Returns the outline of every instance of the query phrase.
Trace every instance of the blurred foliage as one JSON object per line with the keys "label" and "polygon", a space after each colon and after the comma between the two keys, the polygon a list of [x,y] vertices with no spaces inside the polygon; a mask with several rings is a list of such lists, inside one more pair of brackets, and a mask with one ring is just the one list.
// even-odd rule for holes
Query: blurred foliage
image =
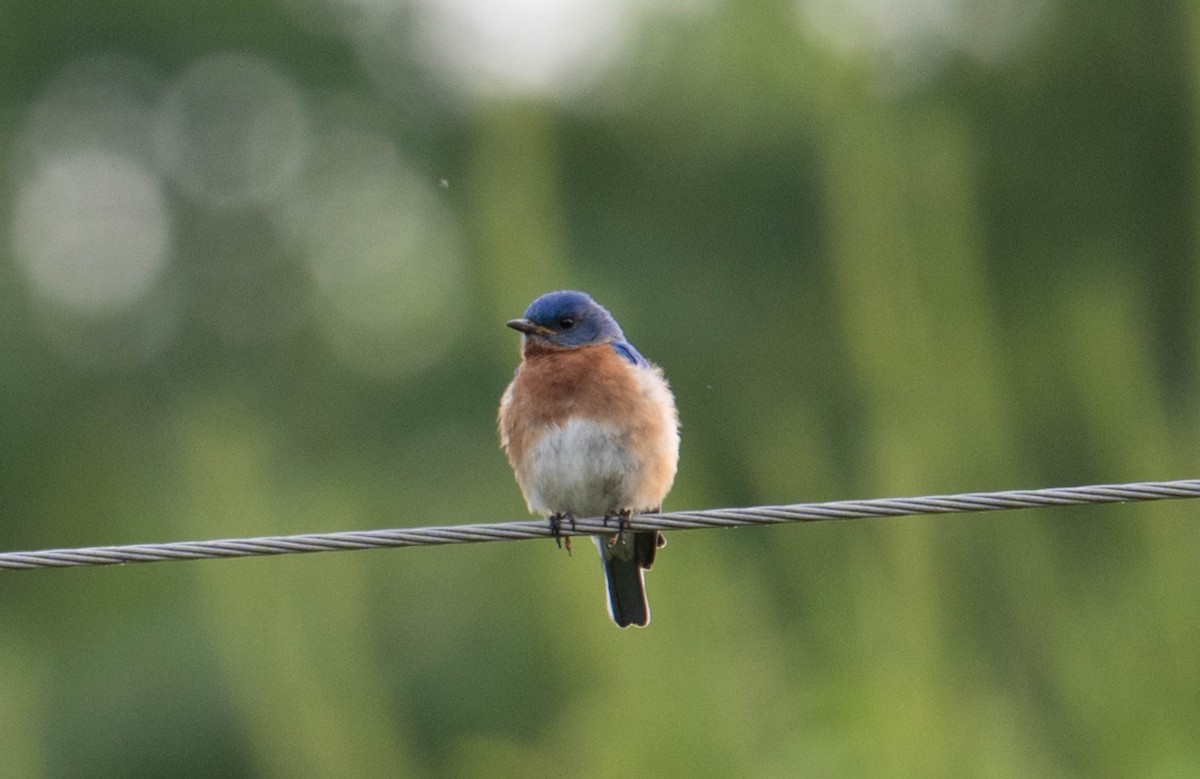
{"label": "blurred foliage", "polygon": [[[667,509],[1190,477],[1198,457],[1196,145],[1200,15],[1190,4],[1015,0],[994,7],[1026,18],[1000,45],[983,34],[1002,26],[969,2],[846,4],[916,25],[931,7],[967,18],[955,33],[901,31],[858,46],[819,32],[831,2],[668,3],[631,10],[618,55],[579,90],[471,96],[410,39],[378,24],[395,48],[370,54],[365,4],[244,2],[201,5],[109,0],[0,6],[0,549],[23,549],[515,519],[525,512],[494,438],[494,407],[517,359],[516,337],[501,324],[549,288],[588,289],[672,380],[684,423],[681,472]],[[617,631],[605,617],[600,566],[538,543],[10,574],[0,577],[0,774],[7,776],[618,776],[1193,776],[1200,772],[1200,529],[1192,503],[1179,503],[677,534],[648,578],[655,623],[645,631]],[[70,63],[117,54],[175,90],[198,57],[239,51],[298,86],[312,129],[313,163],[274,200],[232,208],[200,202],[164,172],[172,251],[133,307],[81,313],[47,296],[22,247],[35,109]],[[387,18],[400,31],[420,16],[420,5]],[[89,118],[80,137],[109,130]]]}

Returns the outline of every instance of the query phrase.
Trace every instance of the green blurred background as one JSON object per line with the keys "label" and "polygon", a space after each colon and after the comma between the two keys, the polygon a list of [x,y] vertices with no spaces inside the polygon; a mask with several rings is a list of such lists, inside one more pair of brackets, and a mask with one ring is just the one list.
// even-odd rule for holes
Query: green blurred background
{"label": "green blurred background", "polygon": [[[524,505],[495,441],[494,408],[517,360],[517,337],[502,324],[550,288],[584,288],[612,310],[633,342],[671,378],[684,423],[681,468],[668,510],[1197,476],[1198,459],[1197,132],[1200,127],[1200,12],[1194,4],[1061,0],[542,1],[261,0],[209,3],[0,1],[0,550],[524,519]],[[648,582],[654,625],[621,632],[605,616],[601,570],[590,550],[571,558],[542,542],[0,574],[0,774],[7,776],[990,776],[1184,777],[1200,775],[1200,506],[1180,503],[673,534]]]}

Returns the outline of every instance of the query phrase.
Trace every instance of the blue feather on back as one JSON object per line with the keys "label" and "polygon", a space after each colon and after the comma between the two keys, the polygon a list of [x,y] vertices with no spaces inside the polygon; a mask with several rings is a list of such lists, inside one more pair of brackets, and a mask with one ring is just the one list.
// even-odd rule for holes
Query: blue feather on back
{"label": "blue feather on back", "polygon": [[616,352],[620,356],[628,362],[639,367],[648,367],[649,363],[630,343],[623,341],[614,341],[610,344]]}

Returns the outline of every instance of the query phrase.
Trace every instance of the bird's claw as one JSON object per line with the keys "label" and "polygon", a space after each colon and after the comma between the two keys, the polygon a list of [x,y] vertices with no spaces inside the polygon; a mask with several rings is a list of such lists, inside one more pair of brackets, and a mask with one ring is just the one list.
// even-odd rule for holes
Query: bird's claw
{"label": "bird's claw", "polygon": [[562,521],[564,518],[568,519],[572,530],[575,529],[575,516],[561,513],[557,513],[549,517],[550,528],[557,545],[560,549],[565,546],[569,556],[572,556],[571,536],[562,534]]}
{"label": "bird's claw", "polygon": [[[608,538],[608,544],[609,547],[623,541],[624,532],[630,529],[631,516],[633,512],[629,509],[622,509],[614,513],[618,520],[618,532]],[[607,526],[608,522],[615,515],[612,513],[606,513],[603,518],[603,524]]]}

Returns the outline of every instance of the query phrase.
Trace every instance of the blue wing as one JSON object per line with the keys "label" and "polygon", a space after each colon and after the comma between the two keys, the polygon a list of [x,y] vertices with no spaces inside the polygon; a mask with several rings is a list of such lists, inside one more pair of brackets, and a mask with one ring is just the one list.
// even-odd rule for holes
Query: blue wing
{"label": "blue wing", "polygon": [[640,367],[648,367],[649,363],[632,345],[624,341],[615,341],[610,344],[619,356],[634,365]]}

